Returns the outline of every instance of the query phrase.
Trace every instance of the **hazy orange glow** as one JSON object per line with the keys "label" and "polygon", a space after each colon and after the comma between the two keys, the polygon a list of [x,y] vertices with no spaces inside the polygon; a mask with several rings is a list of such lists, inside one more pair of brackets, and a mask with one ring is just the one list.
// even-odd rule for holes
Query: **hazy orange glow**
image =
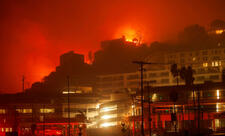
{"label": "hazy orange glow", "polygon": [[55,68],[51,68],[44,65],[42,67],[41,65],[39,66],[34,68],[35,74],[33,78],[34,81],[37,81],[44,78],[44,77],[48,75],[53,71],[54,71]]}
{"label": "hazy orange glow", "polygon": [[[21,91],[22,85],[21,79],[23,74],[31,85],[34,81],[40,81],[42,77],[47,76],[59,63],[59,56],[64,53],[72,50],[76,53],[85,54],[87,57],[89,51],[94,52],[100,48],[100,42],[104,40],[108,40],[116,38],[120,38],[124,35],[129,42],[138,42],[132,40],[136,38],[142,42],[146,42],[149,44],[153,41],[165,41],[175,37],[179,31],[183,30],[184,27],[191,24],[199,24],[205,26],[215,19],[220,19],[225,20],[224,7],[224,2],[220,0],[193,0],[189,1],[173,0],[173,2],[165,0],[160,1],[146,0],[99,0],[73,1],[75,0],[63,1],[58,0],[50,1],[46,0],[34,1],[16,1],[0,0],[0,31],[0,60],[0,69],[1,77],[0,92],[16,92]],[[86,57],[85,59],[86,63],[91,63]]]}
{"label": "hazy orange glow", "polygon": [[50,60],[43,57],[44,56],[39,56],[33,57],[35,56],[29,56],[29,58],[27,58],[27,62],[24,64],[26,68],[27,69],[24,69],[23,73],[25,77],[25,84],[26,88],[30,87],[31,86],[33,82],[40,81],[42,81],[42,79],[53,71],[55,70],[56,65],[50,61]]}

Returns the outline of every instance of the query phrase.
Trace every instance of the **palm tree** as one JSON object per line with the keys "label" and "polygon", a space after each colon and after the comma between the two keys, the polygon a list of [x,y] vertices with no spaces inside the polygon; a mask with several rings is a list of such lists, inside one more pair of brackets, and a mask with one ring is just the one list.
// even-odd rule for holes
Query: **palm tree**
{"label": "palm tree", "polygon": [[173,64],[171,67],[171,72],[174,78],[175,77],[177,80],[177,86],[179,84],[179,80],[178,82],[179,76],[179,71],[180,71],[177,66],[177,64]]}

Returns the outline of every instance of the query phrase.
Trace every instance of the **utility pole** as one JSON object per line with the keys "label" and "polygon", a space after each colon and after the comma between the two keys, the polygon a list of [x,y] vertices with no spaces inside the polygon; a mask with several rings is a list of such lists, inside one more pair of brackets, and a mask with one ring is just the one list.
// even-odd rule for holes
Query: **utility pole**
{"label": "utility pole", "polygon": [[156,64],[159,65],[169,65],[165,63],[155,63],[140,61],[133,61],[133,63],[138,64],[140,66],[141,76],[141,101],[142,113],[142,117],[141,128],[142,136],[144,136],[144,109],[143,100],[144,102],[143,97],[144,97],[143,94],[143,90],[144,92],[143,87],[143,73],[144,69],[143,66],[146,65]]}
{"label": "utility pole", "polygon": [[69,90],[70,86],[70,82],[69,84],[70,79],[68,75],[67,77],[67,83],[68,87],[67,85],[68,89],[68,136],[70,136],[70,88]]}
{"label": "utility pole", "polygon": [[24,94],[25,88],[25,76],[23,74],[22,79],[22,91]]}
{"label": "utility pole", "polygon": [[201,128],[200,123],[201,119],[200,112],[201,108],[200,110],[201,106],[200,108],[200,90],[198,89],[197,91],[198,95],[197,93],[198,97],[197,95],[198,108],[198,117],[197,115],[198,119],[198,129],[199,135],[201,131],[199,130],[201,129],[200,126]]}
{"label": "utility pole", "polygon": [[45,104],[43,104],[43,136],[45,136],[45,115],[46,109],[45,108]]}
{"label": "utility pole", "polygon": [[132,62],[140,65],[141,77],[141,103],[142,111],[141,116],[142,114],[141,121],[141,130],[142,136],[144,136],[144,107],[143,103],[144,105],[143,100],[143,96],[144,98],[143,93],[143,67],[145,63],[141,61],[140,62],[138,61],[134,61]]}
{"label": "utility pole", "polygon": [[148,101],[149,115],[149,136],[151,136],[151,119],[152,121],[151,116],[151,104],[150,91],[150,86],[148,81]]}
{"label": "utility pole", "polygon": [[195,91],[192,87],[193,91],[192,90],[193,95],[193,101],[194,115],[194,128],[196,128],[196,113],[195,100]]}

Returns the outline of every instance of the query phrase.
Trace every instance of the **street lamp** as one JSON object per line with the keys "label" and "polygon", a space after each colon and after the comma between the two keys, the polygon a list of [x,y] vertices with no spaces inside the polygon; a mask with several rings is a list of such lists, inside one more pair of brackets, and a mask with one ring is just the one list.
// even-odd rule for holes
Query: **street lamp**
{"label": "street lamp", "polygon": [[68,102],[68,136],[70,136],[70,89],[69,91],[70,83],[69,85],[70,78],[71,77],[67,76],[67,83],[68,87],[67,85],[68,89],[68,96],[67,94],[68,98],[67,96]]}

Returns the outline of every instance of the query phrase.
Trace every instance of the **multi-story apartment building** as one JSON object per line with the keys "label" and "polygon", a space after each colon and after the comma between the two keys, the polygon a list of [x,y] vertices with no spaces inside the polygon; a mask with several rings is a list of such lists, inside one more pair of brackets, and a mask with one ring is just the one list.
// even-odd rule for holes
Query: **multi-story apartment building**
{"label": "multi-story apartment building", "polygon": [[[194,51],[178,52],[170,53],[160,56],[164,58],[164,62],[159,62],[166,66],[164,69],[156,70],[150,70],[146,69],[144,72],[144,81],[148,82],[152,86],[168,86],[177,84],[176,78],[174,78],[170,71],[171,64],[177,64],[179,68],[186,66],[191,66],[194,71],[194,84],[200,84],[206,81],[220,82],[222,79],[221,75],[222,71],[225,67],[225,48],[217,48],[215,49],[209,49]],[[118,74],[104,75],[98,76],[98,81],[97,85],[98,89],[102,92],[110,92],[122,90],[127,89],[131,91],[136,91],[140,86],[140,72],[136,72],[132,73],[124,73]],[[181,79],[179,79],[179,84],[184,84],[184,81]]]}
{"label": "multi-story apartment building", "polygon": [[[196,84],[203,83],[206,81],[209,81],[218,82],[222,80],[221,73],[222,71],[225,67],[225,48],[212,48],[214,49],[209,49],[194,51],[184,52],[170,53],[166,55],[166,63],[174,64],[172,63],[174,63],[181,67],[184,66],[190,66],[193,68],[194,72],[195,79],[194,83]],[[166,68],[169,69],[169,67]]]}
{"label": "multi-story apartment building", "polygon": [[[170,69],[172,64],[177,64],[179,68],[191,66],[193,70],[194,84],[196,88],[200,89],[199,93],[199,104],[204,112],[199,112],[204,116],[200,118],[205,124],[204,128],[210,128],[215,131],[223,127],[224,121],[221,116],[224,111],[224,103],[222,99],[224,95],[224,91],[222,72],[225,67],[225,48],[219,47],[218,48],[199,50],[193,51],[173,52],[162,55],[161,57],[164,57],[163,61],[157,63],[163,64],[165,68],[157,69],[149,69],[145,68],[143,79],[144,81],[144,86],[150,85],[153,90],[152,95],[143,97],[146,98],[151,97],[153,104],[151,104],[152,120],[151,124],[152,129],[160,128],[168,129],[168,128],[172,129],[175,127],[171,123],[171,113],[177,111],[177,129],[181,129],[196,121],[199,115],[195,115],[198,110],[195,110],[198,103],[198,97],[197,95],[198,91],[189,90],[185,95],[184,92],[185,88],[183,79],[178,79],[180,87],[176,88],[177,84],[177,79],[172,74]],[[98,76],[98,81],[97,86],[102,95],[108,95],[112,92],[123,92],[136,93],[135,100],[132,105],[127,105],[130,117],[130,124],[127,124],[133,129],[137,129],[140,133],[141,117],[140,92],[140,71],[137,72],[105,75]],[[174,109],[174,104],[169,97],[172,90],[176,90],[179,94],[179,100],[176,104]],[[147,103],[145,103],[144,115],[145,117],[145,130],[149,127],[148,121],[149,115]],[[214,82],[212,86],[207,84],[203,85],[201,84]]]}

